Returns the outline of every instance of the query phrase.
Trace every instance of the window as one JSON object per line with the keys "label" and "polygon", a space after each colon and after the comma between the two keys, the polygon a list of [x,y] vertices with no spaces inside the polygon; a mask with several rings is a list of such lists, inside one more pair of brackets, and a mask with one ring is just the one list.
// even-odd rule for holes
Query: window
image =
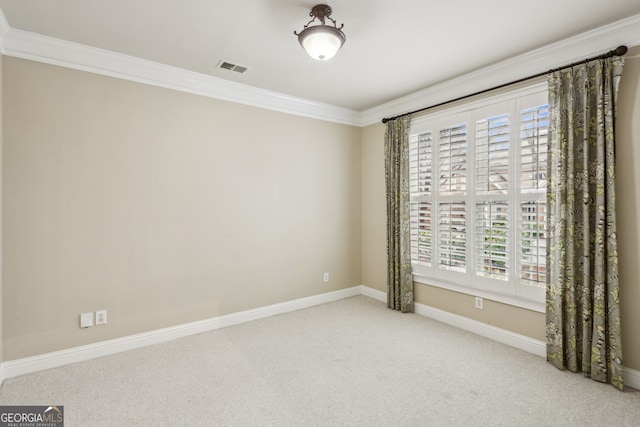
{"label": "window", "polygon": [[546,214],[548,106],[546,83],[530,87],[425,116],[412,120],[410,130],[410,171],[411,253],[415,280],[534,309],[542,310],[546,275]]}

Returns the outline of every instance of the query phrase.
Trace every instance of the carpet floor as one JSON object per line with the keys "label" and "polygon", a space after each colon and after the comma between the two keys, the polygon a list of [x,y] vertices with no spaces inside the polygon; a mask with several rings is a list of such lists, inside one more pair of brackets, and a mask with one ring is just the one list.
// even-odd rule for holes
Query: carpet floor
{"label": "carpet floor", "polygon": [[64,405],[65,426],[483,426],[640,426],[640,392],[630,388],[624,392],[577,375],[557,370],[537,356],[414,314],[403,314],[387,309],[384,304],[363,295],[318,306],[114,355],[8,379],[0,388],[0,405]]}

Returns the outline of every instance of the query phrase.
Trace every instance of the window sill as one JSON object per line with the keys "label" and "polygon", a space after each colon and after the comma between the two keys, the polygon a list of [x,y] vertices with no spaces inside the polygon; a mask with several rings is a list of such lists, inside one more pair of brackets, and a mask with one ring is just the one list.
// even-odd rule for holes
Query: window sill
{"label": "window sill", "polygon": [[414,273],[413,278],[414,282],[420,283],[426,285],[445,289],[477,297],[481,297],[488,300],[510,305],[529,310],[542,313],[546,313],[545,303],[519,298],[513,296],[500,294],[454,284],[434,279]]}

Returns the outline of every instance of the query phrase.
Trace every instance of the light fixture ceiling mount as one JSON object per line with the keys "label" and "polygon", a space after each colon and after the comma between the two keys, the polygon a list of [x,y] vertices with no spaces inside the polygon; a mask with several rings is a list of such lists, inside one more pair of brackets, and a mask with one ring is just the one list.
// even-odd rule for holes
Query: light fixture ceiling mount
{"label": "light fixture ceiling mount", "polygon": [[[342,31],[344,23],[338,28],[335,20],[330,17],[332,10],[330,6],[323,4],[319,4],[314,6],[309,14],[313,19],[306,24],[301,32],[294,31],[294,34],[298,36],[298,41],[305,50],[312,58],[323,61],[332,58],[342,46],[347,38]],[[329,19],[333,24],[333,26],[325,24],[325,19]],[[310,26],[316,19],[319,21],[319,25]]]}

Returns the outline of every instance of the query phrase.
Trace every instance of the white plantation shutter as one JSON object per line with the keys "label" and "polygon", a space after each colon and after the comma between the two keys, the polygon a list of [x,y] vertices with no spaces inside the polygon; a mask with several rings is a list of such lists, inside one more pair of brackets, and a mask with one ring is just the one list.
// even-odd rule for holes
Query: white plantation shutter
{"label": "white plantation shutter", "polygon": [[432,189],[432,132],[426,132],[418,135],[410,140],[409,154],[410,160],[410,194],[431,193]]}
{"label": "white plantation shutter", "polygon": [[548,104],[521,111],[521,153],[520,158],[521,178],[520,187],[523,192],[529,192],[546,189],[547,183],[546,175],[547,173],[547,153],[549,109]]}
{"label": "white plantation shutter", "polygon": [[439,203],[439,264],[442,269],[458,271],[466,271],[466,245],[466,204],[462,202]]}
{"label": "white plantation shutter", "polygon": [[433,246],[432,241],[432,204],[429,197],[432,193],[432,177],[433,157],[432,132],[426,131],[410,137],[409,145],[410,166],[409,170],[410,178],[410,230],[412,263],[431,267]]}
{"label": "white plantation shutter", "polygon": [[546,193],[547,183],[547,158],[549,115],[549,105],[541,105],[521,111],[521,125],[520,130],[521,148],[520,155],[521,197],[525,199],[520,201],[520,278],[522,284],[539,287],[545,287],[547,265],[546,261],[547,215]]}
{"label": "white plantation shutter", "polygon": [[427,266],[431,266],[432,260],[432,207],[431,203],[423,202],[413,202],[411,205],[411,250],[412,262]]}
{"label": "white plantation shutter", "polygon": [[519,89],[510,93],[412,119],[410,133],[410,165],[411,249],[413,274],[416,281],[474,295],[487,295],[495,300],[544,311],[544,292],[547,270],[546,260],[547,216],[546,196],[547,184],[547,147],[549,111],[545,84],[531,88]]}
{"label": "white plantation shutter", "polygon": [[442,128],[439,132],[438,147],[438,165],[439,187],[438,193],[443,197],[443,202],[438,203],[438,262],[440,269],[461,272],[465,272],[467,263],[467,249],[466,245],[467,233],[466,223],[467,219],[465,196],[467,188],[467,150],[468,146],[467,133],[467,123],[463,123]]}
{"label": "white plantation shutter", "polygon": [[506,194],[509,188],[509,118],[508,114],[504,114],[498,116],[476,121],[476,193],[481,194]]}
{"label": "white plantation shutter", "polygon": [[546,282],[546,275],[547,267],[546,263],[547,213],[545,201],[521,202],[521,266],[520,277],[523,284],[538,286],[545,286]]}
{"label": "white plantation shutter", "polygon": [[465,123],[445,128],[440,131],[440,137],[438,142],[439,150],[439,190],[440,194],[464,194],[466,190],[467,164],[466,160],[467,154],[467,125]]}
{"label": "white plantation shutter", "polygon": [[509,254],[509,211],[508,202],[481,202],[476,204],[475,215],[475,234],[476,274],[486,277],[503,280],[508,280]]}

